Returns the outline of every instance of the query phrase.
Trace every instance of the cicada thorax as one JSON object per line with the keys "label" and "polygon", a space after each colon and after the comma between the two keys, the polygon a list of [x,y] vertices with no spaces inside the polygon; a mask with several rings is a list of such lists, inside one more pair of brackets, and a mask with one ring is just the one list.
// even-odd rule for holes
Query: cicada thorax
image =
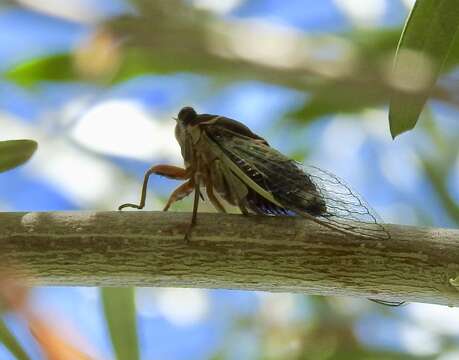
{"label": "cicada thorax", "polygon": [[253,194],[249,187],[220,159],[209,142],[213,140],[208,136],[212,131],[212,119],[205,118],[206,121],[180,122],[177,123],[175,132],[177,140],[180,145],[185,165],[191,172],[191,176],[194,181],[200,181],[201,185],[205,187],[218,195],[231,205],[237,206],[245,213],[247,213],[247,207],[256,213],[257,206],[252,209],[251,203],[256,203],[256,193]]}
{"label": "cicada thorax", "polygon": [[181,148],[182,156],[184,160],[185,167],[190,171],[193,182],[199,181],[200,186],[211,187],[222,197],[232,205],[237,205],[237,198],[234,194],[234,189],[228,184],[236,181],[229,181],[231,175],[227,173],[226,169],[215,153],[210,147],[208,142],[209,140],[205,132],[205,127],[197,120],[192,122],[177,122],[175,130],[176,138]]}

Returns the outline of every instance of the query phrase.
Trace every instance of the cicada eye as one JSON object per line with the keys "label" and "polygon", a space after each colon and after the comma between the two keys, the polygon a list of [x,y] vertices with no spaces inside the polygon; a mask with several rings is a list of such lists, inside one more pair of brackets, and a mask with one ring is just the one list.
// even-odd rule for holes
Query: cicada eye
{"label": "cicada eye", "polygon": [[191,107],[183,107],[180,111],[178,115],[178,119],[184,123],[186,125],[187,125],[193,122],[193,121],[197,116],[197,114],[195,110]]}

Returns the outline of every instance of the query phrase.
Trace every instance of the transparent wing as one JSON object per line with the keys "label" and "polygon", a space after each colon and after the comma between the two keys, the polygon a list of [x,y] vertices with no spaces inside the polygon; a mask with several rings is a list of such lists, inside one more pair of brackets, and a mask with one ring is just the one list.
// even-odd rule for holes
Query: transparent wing
{"label": "transparent wing", "polygon": [[390,235],[384,227],[380,217],[362,197],[341,179],[335,175],[329,172],[314,166],[304,165],[303,168],[305,172],[316,186],[317,190],[326,203],[326,211],[322,214],[318,216],[318,218],[341,230],[363,236],[382,239],[389,239]]}

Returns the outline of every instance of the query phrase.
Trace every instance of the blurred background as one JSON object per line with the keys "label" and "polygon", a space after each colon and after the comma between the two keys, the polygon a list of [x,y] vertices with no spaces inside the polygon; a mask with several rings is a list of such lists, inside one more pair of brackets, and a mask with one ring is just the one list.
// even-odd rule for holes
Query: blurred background
{"label": "blurred background", "polygon": [[[154,163],[182,164],[179,148],[173,135],[174,117],[182,106],[193,106],[199,113],[214,113],[240,120],[287,155],[335,173],[360,192],[386,222],[441,227],[455,227],[459,222],[459,139],[457,73],[454,67],[440,80],[440,97],[434,94],[415,130],[391,140],[387,112],[389,88],[399,86],[390,73],[401,28],[414,1],[406,0],[332,0],[314,1],[230,0],[66,0],[0,0],[0,140],[28,138],[38,141],[39,149],[27,164],[0,175],[0,211],[115,210],[121,203],[138,201],[144,171]],[[62,359],[396,359],[459,359],[459,310],[451,308],[417,303],[393,309],[358,299],[219,290],[158,288],[114,289],[48,287],[31,289],[27,296],[31,309],[50,332],[89,356],[66,355]],[[0,327],[0,359],[52,359],[43,342],[19,315],[4,310]],[[146,210],[158,210],[178,183],[155,176],[151,181]],[[173,206],[173,210],[190,210],[189,198]],[[201,211],[212,211],[211,206],[202,206]]]}

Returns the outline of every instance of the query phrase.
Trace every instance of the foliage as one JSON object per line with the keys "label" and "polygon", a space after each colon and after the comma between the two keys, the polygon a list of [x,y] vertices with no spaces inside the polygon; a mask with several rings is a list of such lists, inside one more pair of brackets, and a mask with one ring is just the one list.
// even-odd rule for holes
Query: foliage
{"label": "foliage", "polygon": [[458,45],[456,36],[459,28],[459,3],[455,1],[441,0],[417,0],[410,14],[400,39],[395,61],[394,72],[395,81],[399,82],[400,90],[394,92],[391,99],[389,117],[392,137],[394,137],[405,131],[412,129],[415,125],[424,106],[427,101],[442,70],[446,65],[457,64],[457,53]]}
{"label": "foliage", "polygon": [[[298,122],[306,122],[337,113],[355,113],[367,108],[386,104],[390,101],[390,124],[393,137],[414,127],[421,111],[429,96],[458,106],[456,99],[452,98],[444,85],[438,85],[436,81],[440,74],[454,69],[459,60],[459,48],[454,41],[459,19],[459,8],[456,2],[428,0],[420,0],[415,4],[400,38],[401,29],[355,30],[347,34],[336,34],[332,37],[318,34],[298,39],[298,47],[311,42],[318,48],[312,51],[320,52],[321,48],[345,46],[345,52],[338,62],[327,63],[315,61],[314,57],[305,59],[303,63],[295,61],[282,67],[252,60],[239,53],[229,34],[239,31],[242,25],[237,23],[224,22],[218,27],[213,19],[200,11],[192,10],[181,2],[159,2],[156,6],[139,1],[141,16],[124,16],[108,21],[88,45],[94,52],[86,64],[79,61],[81,52],[54,54],[18,64],[5,73],[5,77],[22,85],[31,86],[42,81],[69,81],[88,80],[87,71],[101,47],[116,47],[121,40],[123,51],[113,53],[113,57],[118,57],[116,69],[104,78],[104,83],[108,85],[148,73],[157,74],[183,72],[193,72],[212,76],[220,82],[231,82],[251,78],[307,92],[309,96],[302,106],[289,115]],[[394,71],[389,70],[398,41],[399,45],[396,55]],[[95,46],[103,33],[107,41]],[[150,25],[155,22],[155,31],[151,32]],[[97,74],[93,74],[93,80],[101,80]],[[101,72],[108,66],[100,66]],[[252,30],[246,29],[249,37]],[[225,28],[225,33],[221,32],[220,27]]]}
{"label": "foliage", "polygon": [[30,358],[17,340],[11,332],[6,325],[3,320],[0,319],[0,340],[13,355],[19,360],[30,360]]}
{"label": "foliage", "polygon": [[136,323],[136,315],[134,297],[134,289],[130,288],[102,288],[101,293],[104,306],[104,310],[113,346],[118,360],[138,360],[139,356]]}
{"label": "foliage", "polygon": [[6,141],[0,141],[0,172],[6,171],[10,169],[14,168],[22,164],[28,160],[33,154],[36,150],[38,145],[35,141],[31,140],[10,140]]}

